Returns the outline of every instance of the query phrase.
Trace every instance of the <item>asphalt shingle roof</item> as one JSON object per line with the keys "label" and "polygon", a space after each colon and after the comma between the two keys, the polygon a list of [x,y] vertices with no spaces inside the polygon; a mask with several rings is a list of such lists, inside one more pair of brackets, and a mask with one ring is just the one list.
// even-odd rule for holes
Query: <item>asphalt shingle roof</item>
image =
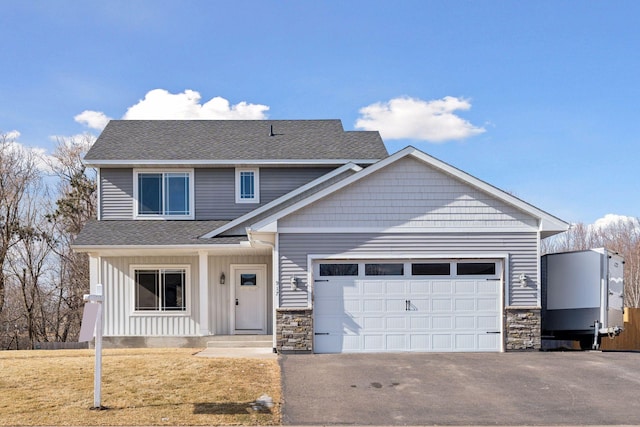
{"label": "asphalt shingle roof", "polygon": [[94,220],[87,223],[74,242],[73,246],[140,246],[214,244],[236,244],[248,240],[247,236],[236,236],[216,237],[208,239],[197,238],[227,223],[229,221],[152,221],[118,220],[98,221]]}
{"label": "asphalt shingle roof", "polygon": [[388,153],[378,131],[344,131],[340,120],[111,120],[85,157],[86,161],[115,160],[250,160],[348,159],[375,160],[387,157]]}

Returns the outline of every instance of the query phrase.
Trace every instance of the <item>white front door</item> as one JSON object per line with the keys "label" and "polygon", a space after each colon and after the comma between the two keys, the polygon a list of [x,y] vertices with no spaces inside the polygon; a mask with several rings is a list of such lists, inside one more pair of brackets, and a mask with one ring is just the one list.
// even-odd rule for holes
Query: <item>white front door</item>
{"label": "white front door", "polygon": [[231,270],[233,279],[232,286],[233,290],[232,295],[232,321],[234,324],[234,332],[237,334],[253,334],[266,333],[266,265],[232,265]]}

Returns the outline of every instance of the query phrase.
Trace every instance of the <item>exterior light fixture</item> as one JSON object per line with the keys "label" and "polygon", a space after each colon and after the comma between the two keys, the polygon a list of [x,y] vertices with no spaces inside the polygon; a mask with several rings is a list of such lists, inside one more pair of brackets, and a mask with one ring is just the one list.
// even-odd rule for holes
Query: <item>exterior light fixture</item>
{"label": "exterior light fixture", "polygon": [[226,278],[224,272],[222,272],[220,276],[220,282],[218,282],[222,285],[226,284],[225,283]]}

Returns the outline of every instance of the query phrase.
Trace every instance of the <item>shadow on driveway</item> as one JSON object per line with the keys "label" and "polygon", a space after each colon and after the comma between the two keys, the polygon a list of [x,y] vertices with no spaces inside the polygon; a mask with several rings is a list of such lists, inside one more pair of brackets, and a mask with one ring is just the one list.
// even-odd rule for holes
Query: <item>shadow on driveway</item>
{"label": "shadow on driveway", "polygon": [[640,424],[640,353],[586,352],[524,352],[520,353],[464,353],[301,355],[280,356],[283,390],[283,423],[289,425],[357,424],[369,425],[587,425]]}

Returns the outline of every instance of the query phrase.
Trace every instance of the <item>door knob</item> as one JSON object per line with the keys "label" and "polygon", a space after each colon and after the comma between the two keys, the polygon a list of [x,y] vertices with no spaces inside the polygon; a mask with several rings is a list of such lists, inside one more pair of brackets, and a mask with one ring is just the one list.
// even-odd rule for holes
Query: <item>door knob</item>
{"label": "door knob", "polygon": [[239,302],[237,298],[235,300],[235,304],[236,306],[239,305]]}

